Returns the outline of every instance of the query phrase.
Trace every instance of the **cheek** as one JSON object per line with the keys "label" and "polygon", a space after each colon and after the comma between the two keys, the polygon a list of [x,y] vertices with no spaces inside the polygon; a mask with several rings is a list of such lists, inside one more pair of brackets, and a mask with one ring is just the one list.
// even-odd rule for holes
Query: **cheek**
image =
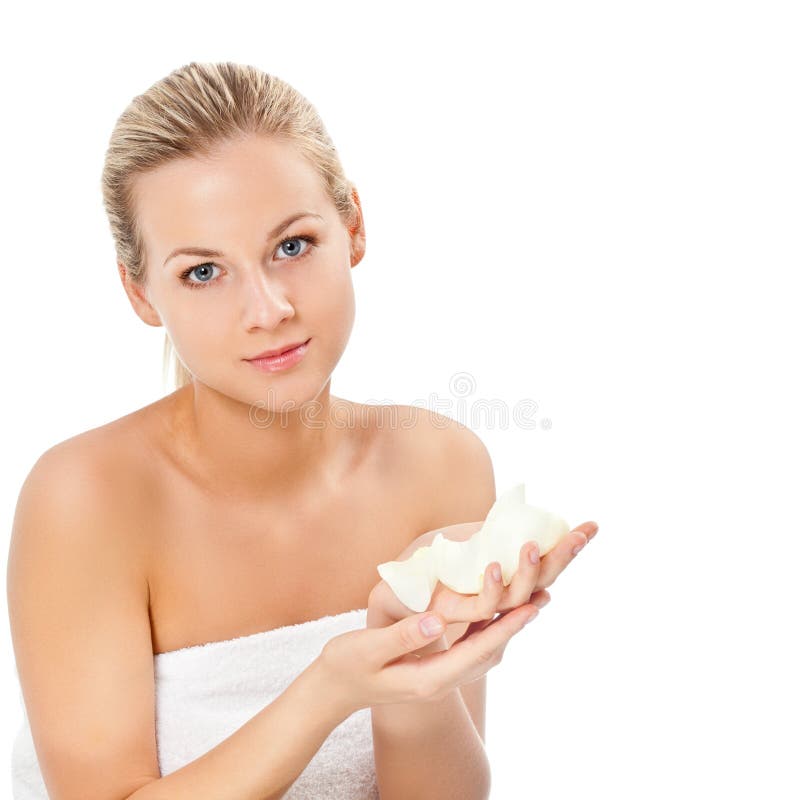
{"label": "cheek", "polygon": [[355,314],[355,295],[349,268],[348,271],[337,270],[326,284],[318,299],[319,311],[318,317],[325,327],[319,332],[326,333],[342,340],[346,341],[353,327]]}
{"label": "cheek", "polygon": [[[225,349],[224,321],[216,319],[212,307],[200,309],[198,303],[185,302],[170,308],[167,316],[162,316],[162,320],[169,333],[175,348],[187,364],[197,363],[198,357],[201,361],[213,356],[216,350]],[[197,290],[198,293],[207,290]]]}

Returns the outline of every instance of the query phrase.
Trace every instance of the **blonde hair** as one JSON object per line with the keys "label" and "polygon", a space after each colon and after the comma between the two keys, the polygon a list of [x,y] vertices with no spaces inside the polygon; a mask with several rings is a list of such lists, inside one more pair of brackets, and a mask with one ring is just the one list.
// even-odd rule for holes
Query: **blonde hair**
{"label": "blonde hair", "polygon": [[[134,98],[119,117],[111,134],[102,172],[103,203],[109,220],[118,262],[124,265],[133,283],[146,288],[147,276],[144,245],[134,212],[133,188],[136,177],[174,159],[208,156],[217,144],[251,134],[264,135],[294,144],[320,175],[324,188],[346,226],[352,231],[358,218],[358,208],[354,199],[355,187],[346,177],[337,152],[316,110],[308,100],[286,82],[255,67],[228,62],[212,63],[192,62],[178,68]],[[171,361],[175,388],[191,383],[193,376],[176,354],[167,331],[164,344],[162,378],[166,380],[168,366]]]}

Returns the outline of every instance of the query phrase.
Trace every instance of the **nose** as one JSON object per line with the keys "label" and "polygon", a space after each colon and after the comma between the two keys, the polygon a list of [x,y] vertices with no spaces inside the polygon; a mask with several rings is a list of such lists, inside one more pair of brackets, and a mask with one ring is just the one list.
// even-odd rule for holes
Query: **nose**
{"label": "nose", "polygon": [[250,330],[257,328],[274,328],[286,319],[290,319],[295,313],[293,304],[289,301],[285,288],[281,283],[260,270],[248,274],[243,285],[243,310],[245,329]]}

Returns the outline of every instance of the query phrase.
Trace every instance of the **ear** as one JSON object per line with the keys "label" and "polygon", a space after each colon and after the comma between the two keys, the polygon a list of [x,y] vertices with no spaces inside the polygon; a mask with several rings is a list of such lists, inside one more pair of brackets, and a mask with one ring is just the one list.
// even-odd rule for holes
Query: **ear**
{"label": "ear", "polygon": [[356,223],[349,228],[351,240],[351,268],[356,266],[362,259],[364,255],[366,246],[365,235],[365,230],[360,200],[357,190],[353,187],[352,192],[353,199],[357,207],[358,215]]}
{"label": "ear", "polygon": [[133,282],[130,277],[126,268],[120,261],[117,264],[119,275],[126,293],[135,312],[145,323],[154,327],[161,327],[162,323],[159,315],[157,311],[150,303],[147,298],[142,286]]}

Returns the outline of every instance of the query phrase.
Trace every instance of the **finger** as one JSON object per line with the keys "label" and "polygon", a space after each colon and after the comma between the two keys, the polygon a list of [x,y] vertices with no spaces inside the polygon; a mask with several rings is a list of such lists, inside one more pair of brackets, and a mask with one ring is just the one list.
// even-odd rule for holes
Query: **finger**
{"label": "finger", "polygon": [[475,598],[476,612],[470,619],[475,621],[492,619],[497,610],[505,589],[502,579],[502,568],[499,562],[494,561],[488,564],[481,577],[482,584],[480,592]]}
{"label": "finger", "polygon": [[584,526],[580,526],[567,535],[551,550],[542,558],[537,584],[537,588],[545,588],[550,586],[575,557],[589,539],[583,530]]}
{"label": "finger", "polygon": [[431,654],[415,663],[406,665],[410,669],[414,670],[421,685],[431,687],[452,687],[480,677],[500,660],[502,653],[510,638],[521,630],[527,622],[539,613],[534,605],[526,604],[500,615],[483,629],[454,645],[447,650]]}
{"label": "finger", "polygon": [[452,647],[455,643],[463,641],[478,631],[482,630],[494,622],[499,615],[493,615],[487,619],[482,619],[469,623],[463,634],[457,639],[448,646]]}
{"label": "finger", "polygon": [[598,523],[594,521],[588,521],[577,526],[573,530],[573,532],[583,532],[589,541],[595,537],[599,529]]}
{"label": "finger", "polygon": [[528,602],[533,603],[537,608],[541,609],[549,603],[551,599],[551,595],[547,590],[543,589],[538,591],[533,594]]}
{"label": "finger", "polygon": [[[485,620],[478,620],[469,624],[462,635],[450,644],[450,648],[455,644],[464,640],[476,632],[485,628],[499,617],[503,615],[509,611],[501,612],[497,615]],[[551,600],[551,594],[545,589],[534,592],[525,602],[533,605],[540,609],[546,606]]]}
{"label": "finger", "polygon": [[520,550],[518,567],[515,573],[503,599],[503,608],[509,608],[519,606],[528,601],[537,586],[541,563],[537,541],[532,541],[524,543]]}
{"label": "finger", "polygon": [[[383,633],[379,646],[375,648],[373,659],[383,664],[390,660],[412,652],[429,644],[441,636],[444,632],[444,622],[439,616],[426,611],[405,618],[393,624],[383,628],[376,628],[371,630]],[[429,621],[438,622],[438,628],[426,627]]]}
{"label": "finger", "polygon": [[471,621],[484,621],[492,617],[503,594],[502,571],[500,581],[494,580],[492,571],[494,567],[500,568],[499,562],[490,562],[479,577],[479,589],[477,594],[466,595],[456,592],[439,582],[434,590],[428,611],[439,615],[445,620],[446,624]]}

